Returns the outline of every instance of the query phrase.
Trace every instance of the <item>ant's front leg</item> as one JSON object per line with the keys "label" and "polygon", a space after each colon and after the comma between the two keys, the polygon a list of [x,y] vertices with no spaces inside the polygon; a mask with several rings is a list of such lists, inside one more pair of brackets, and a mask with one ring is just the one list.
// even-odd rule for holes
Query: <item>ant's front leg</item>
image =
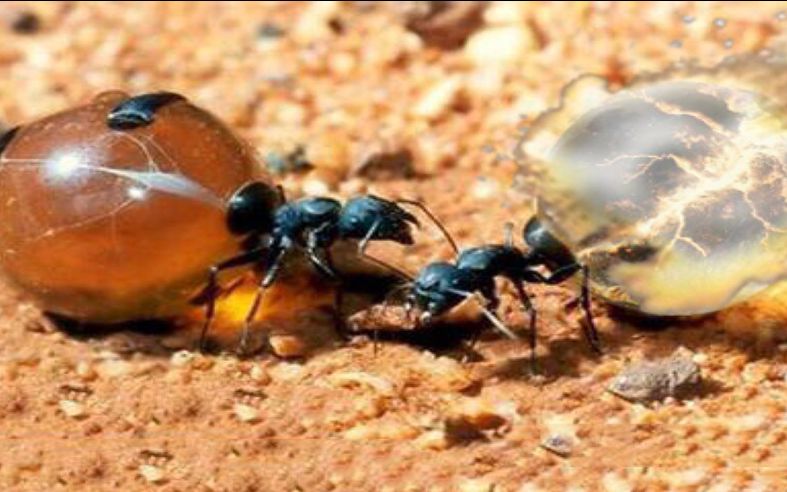
{"label": "ant's front leg", "polygon": [[602,354],[601,343],[591,310],[590,292],[589,285],[589,272],[587,266],[582,266],[582,281],[580,299],[585,316],[586,323],[583,326],[583,332],[588,342],[596,353]]}
{"label": "ant's front leg", "polygon": [[[578,299],[581,304],[585,317],[585,322],[582,326],[584,336],[591,347],[596,353],[602,353],[600,339],[592,314],[591,307],[591,299],[589,285],[589,271],[588,267],[577,263],[572,263],[556,270],[546,277],[534,270],[528,269],[523,274],[523,280],[527,282],[554,285],[561,283],[579,271],[582,271],[581,292]],[[574,304],[576,300],[571,302]]]}
{"label": "ant's front leg", "polygon": [[341,277],[336,271],[330,251],[327,247],[334,236],[334,226],[326,224],[308,233],[306,249],[308,258],[316,269],[335,284],[333,305],[334,321],[334,326],[337,333],[342,339],[348,340],[349,336],[347,331],[342,312],[344,295],[343,285],[343,281]]}
{"label": "ant's front leg", "polygon": [[536,367],[536,356],[537,334],[537,311],[530,298],[523,286],[521,281],[517,279],[511,279],[517,292],[519,299],[523,306],[528,312],[530,316],[529,327],[529,341],[531,352],[531,368],[535,373]]}
{"label": "ant's front leg", "polygon": [[262,247],[257,247],[249,251],[228,259],[211,267],[209,271],[208,281],[204,290],[196,297],[195,302],[205,302],[206,306],[205,320],[202,327],[199,340],[199,350],[204,352],[207,335],[215,315],[215,309],[216,297],[219,290],[218,281],[218,275],[222,271],[249,264],[258,262],[266,255],[266,248]]}
{"label": "ant's front leg", "polygon": [[[483,287],[478,291],[483,299],[489,312],[494,313],[499,318],[499,313],[497,312],[500,304],[500,300],[496,293],[494,284]],[[469,344],[469,348],[474,351],[481,334],[481,330],[476,330],[473,334]]]}
{"label": "ant's front leg", "polygon": [[262,298],[266,289],[274,283],[283,265],[284,258],[291,246],[291,242],[284,241],[271,248],[270,257],[269,261],[266,261],[264,277],[259,284],[252,304],[244,320],[244,323],[238,345],[238,352],[241,354],[246,354],[248,345],[248,341],[250,330],[250,326],[255,317],[261,303]]}

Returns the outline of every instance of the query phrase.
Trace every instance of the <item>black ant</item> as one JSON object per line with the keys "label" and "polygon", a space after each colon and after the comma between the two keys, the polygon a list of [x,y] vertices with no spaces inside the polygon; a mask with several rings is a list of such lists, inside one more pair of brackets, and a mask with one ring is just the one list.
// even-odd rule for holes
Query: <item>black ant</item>
{"label": "black ant", "polygon": [[[510,338],[519,339],[494,313],[499,304],[495,283],[495,277],[504,277],[513,283],[523,307],[530,313],[530,333],[531,363],[535,366],[536,330],[537,312],[524,288],[524,283],[560,284],[578,272],[582,273],[581,293],[579,299],[585,315],[584,335],[593,350],[600,353],[600,342],[591,312],[587,267],[580,264],[569,250],[543,226],[537,218],[533,216],[524,228],[524,239],[529,248],[523,251],[514,246],[511,234],[511,225],[507,223],[505,243],[501,245],[486,245],[463,250],[456,259],[455,263],[435,262],[424,267],[412,282],[412,287],[407,296],[407,309],[418,307],[421,312],[418,322],[425,324],[456,306],[463,301],[480,294],[485,304],[480,306],[483,314],[497,329]],[[550,272],[546,277],[537,271],[538,266],[545,268]]]}
{"label": "black ant", "polygon": [[[243,186],[233,194],[228,203],[227,224],[233,234],[246,237],[247,251],[213,266],[210,270],[207,287],[200,298],[207,303],[206,318],[199,341],[203,344],[215,313],[215,296],[218,290],[217,277],[221,271],[249,264],[259,264],[264,273],[251,307],[246,316],[239,344],[240,352],[244,351],[248,340],[249,328],[259,307],[264,291],[274,283],[287,253],[295,247],[304,249],[308,259],[321,274],[334,281],[340,281],[340,277],[333,265],[330,248],[337,240],[358,240],[357,255],[403,276],[397,268],[367,254],[366,249],[371,241],[392,241],[405,245],[413,244],[411,225],[420,226],[416,217],[402,208],[401,204],[411,205],[419,208],[437,225],[456,250],[455,244],[437,218],[420,202],[409,200],[390,201],[373,195],[364,195],[350,199],[343,206],[339,201],[325,197],[309,197],[287,202],[281,188],[274,188],[262,182],[252,182]],[[340,303],[341,289],[337,289],[336,309]]]}

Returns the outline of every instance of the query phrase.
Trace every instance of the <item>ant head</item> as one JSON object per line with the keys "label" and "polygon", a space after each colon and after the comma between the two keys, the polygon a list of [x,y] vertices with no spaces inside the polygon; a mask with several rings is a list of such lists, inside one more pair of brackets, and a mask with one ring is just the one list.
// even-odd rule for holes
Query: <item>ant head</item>
{"label": "ant head", "polygon": [[245,184],[234,193],[229,200],[226,218],[228,227],[233,234],[242,235],[253,233],[267,233],[272,229],[275,210],[284,202],[281,191],[263,182],[256,181]]}
{"label": "ant head", "polygon": [[462,297],[455,294],[454,289],[458,287],[464,287],[464,281],[463,272],[454,265],[444,262],[436,262],[426,266],[419,274],[413,284],[413,288],[409,296],[412,303],[416,305],[422,312],[422,317],[424,321],[440,315],[454,307],[462,301]]}

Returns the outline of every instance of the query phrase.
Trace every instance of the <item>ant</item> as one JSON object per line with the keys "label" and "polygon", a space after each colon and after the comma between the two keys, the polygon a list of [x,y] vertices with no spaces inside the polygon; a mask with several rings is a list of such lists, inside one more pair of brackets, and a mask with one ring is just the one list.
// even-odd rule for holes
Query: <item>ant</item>
{"label": "ant", "polygon": [[[504,244],[485,245],[464,250],[458,256],[453,264],[445,262],[434,262],[423,268],[411,282],[412,287],[407,296],[406,305],[408,311],[417,306],[421,312],[419,323],[428,324],[436,317],[450,310],[465,300],[480,294],[485,304],[480,306],[483,314],[496,328],[509,338],[519,339],[494,313],[499,305],[494,278],[501,277],[506,278],[514,285],[521,303],[530,316],[529,324],[530,332],[531,365],[535,367],[536,330],[537,312],[524,288],[524,283],[560,284],[579,272],[582,274],[581,291],[579,299],[586,318],[582,331],[594,352],[601,353],[600,342],[591,311],[587,267],[580,264],[568,248],[549,232],[537,218],[533,217],[527,223],[523,232],[524,239],[529,248],[523,251],[514,246],[511,232],[512,224],[507,224]],[[539,267],[547,268],[549,274],[545,276],[535,269]]]}
{"label": "ant", "polygon": [[[207,302],[206,317],[199,342],[203,345],[215,313],[215,296],[218,290],[217,278],[220,271],[250,264],[259,264],[264,272],[251,307],[247,313],[239,343],[239,351],[245,351],[248,340],[250,325],[259,307],[265,290],[275,282],[287,253],[295,247],[300,247],[317,271],[335,283],[341,280],[333,264],[330,247],[339,240],[358,240],[357,255],[401,275],[405,274],[388,263],[367,254],[366,249],[371,241],[392,241],[406,246],[414,243],[411,226],[421,226],[416,217],[399,205],[416,206],[434,222],[456,250],[455,244],[437,218],[421,202],[403,199],[392,201],[372,195],[364,195],[352,198],[343,205],[337,200],[325,197],[310,197],[288,202],[285,198],[281,187],[274,188],[262,182],[252,182],[243,186],[233,194],[228,203],[226,218],[229,229],[234,235],[245,236],[246,251],[211,267],[205,292],[198,297]],[[340,303],[341,289],[337,289],[335,304],[337,315]]]}
{"label": "ant", "polygon": [[[215,314],[215,302],[219,289],[217,277],[221,271],[247,265],[258,265],[264,273],[251,307],[246,315],[239,343],[239,352],[245,352],[248,341],[249,329],[259,307],[265,290],[274,283],[283,265],[286,254],[296,247],[303,249],[313,266],[327,278],[338,282],[340,278],[333,265],[329,248],[341,239],[358,240],[357,255],[401,275],[405,275],[395,267],[367,254],[366,250],[370,241],[392,241],[405,245],[413,244],[411,226],[421,227],[416,217],[400,206],[407,205],[417,207],[434,222],[456,251],[456,244],[438,219],[421,202],[403,199],[392,201],[372,195],[365,195],[350,199],[343,206],[339,201],[325,197],[311,197],[288,202],[281,187],[274,187],[260,181],[253,181],[243,185],[231,195],[226,208],[226,223],[231,233],[243,238],[243,252],[211,267],[206,287],[194,299],[194,303],[206,303],[206,318],[201,331],[200,348],[204,349],[206,338]],[[185,99],[178,94],[169,92],[156,92],[136,96],[125,100],[110,111],[106,122],[112,129],[131,129],[152,124],[160,107]],[[340,304],[341,289],[336,290],[335,308]]]}

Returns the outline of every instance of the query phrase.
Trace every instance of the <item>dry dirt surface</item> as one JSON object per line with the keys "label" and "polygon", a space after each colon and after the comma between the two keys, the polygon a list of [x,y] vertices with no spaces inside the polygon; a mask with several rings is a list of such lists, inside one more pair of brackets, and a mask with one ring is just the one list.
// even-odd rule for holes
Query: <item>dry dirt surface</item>
{"label": "dry dirt surface", "polygon": [[[459,324],[445,323],[440,336],[410,337],[385,334],[377,346],[362,334],[345,343],[335,338],[323,317],[291,312],[300,331],[288,335],[286,318],[277,327],[276,347],[287,359],[260,354],[241,360],[230,352],[193,352],[187,320],[180,329],[151,325],[102,330],[57,327],[15,293],[0,291],[0,490],[323,491],[645,491],[650,490],[787,491],[787,311],[779,294],[699,320],[645,321],[621,315],[599,302],[593,306],[605,352],[595,357],[581,338],[579,315],[565,306],[576,294],[570,285],[531,289],[541,314],[537,375],[530,374],[528,344],[485,332],[472,354],[465,349]],[[345,197],[364,192],[425,200],[464,246],[500,240],[506,220],[520,229],[533,210],[512,186],[518,167],[509,150],[535,116],[557,103],[561,87],[580,73],[597,73],[617,88],[638,74],[692,58],[712,64],[729,55],[760,51],[778,43],[787,23],[780,3],[481,3],[436,6],[423,2],[141,3],[4,3],[0,8],[0,119],[12,125],[65,108],[111,87],[131,91],[175,90],[213,111],[257,147],[290,194],[326,194]],[[657,401],[628,401],[606,390],[629,364],[666,358],[676,352],[689,375],[671,374],[659,391],[681,386],[680,394]],[[426,226],[413,247],[375,250],[409,272],[452,253],[434,230]],[[505,321],[524,332],[525,320],[504,285]]]}

